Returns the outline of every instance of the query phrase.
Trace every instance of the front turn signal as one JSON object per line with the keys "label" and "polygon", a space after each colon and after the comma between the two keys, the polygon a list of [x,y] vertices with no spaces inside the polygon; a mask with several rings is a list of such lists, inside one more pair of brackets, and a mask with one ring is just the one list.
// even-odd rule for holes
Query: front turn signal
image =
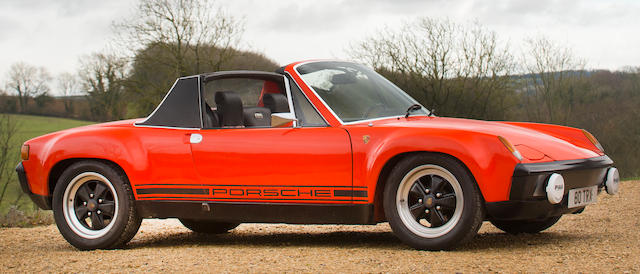
{"label": "front turn signal", "polygon": [[582,131],[586,138],[602,152],[604,152],[604,149],[597,139],[590,133],[587,131],[583,129],[582,130]]}
{"label": "front turn signal", "polygon": [[21,148],[21,159],[24,160],[28,160],[29,158],[29,145],[23,144]]}
{"label": "front turn signal", "polygon": [[498,138],[502,143],[518,160],[522,161],[522,156],[518,150],[505,138],[501,136],[498,136]]}

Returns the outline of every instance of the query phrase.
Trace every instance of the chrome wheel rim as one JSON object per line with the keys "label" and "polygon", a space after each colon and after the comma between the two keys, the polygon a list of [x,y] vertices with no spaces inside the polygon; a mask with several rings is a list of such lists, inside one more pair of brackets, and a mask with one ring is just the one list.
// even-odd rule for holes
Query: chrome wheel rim
{"label": "chrome wheel rim", "polygon": [[396,206],[399,216],[406,228],[418,236],[425,238],[435,238],[446,234],[453,229],[460,220],[464,204],[462,188],[456,177],[443,167],[435,165],[423,165],[413,169],[406,174],[399,185],[396,197]]}
{"label": "chrome wheel rim", "polygon": [[98,238],[103,236],[110,231],[118,217],[118,206],[117,193],[111,182],[101,174],[93,172],[84,172],[73,178],[65,190],[63,197],[63,213],[66,221],[72,231],[83,238],[92,239]]}

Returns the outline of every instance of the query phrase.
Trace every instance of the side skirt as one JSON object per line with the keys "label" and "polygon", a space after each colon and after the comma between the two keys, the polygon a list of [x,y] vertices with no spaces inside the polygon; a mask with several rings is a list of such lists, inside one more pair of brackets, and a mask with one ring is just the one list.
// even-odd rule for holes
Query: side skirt
{"label": "side skirt", "polygon": [[253,203],[232,203],[189,201],[137,200],[135,205],[138,212],[143,218],[180,218],[200,220],[207,220],[244,223],[278,223],[301,224],[375,224],[372,204],[351,204],[345,205],[311,204]]}

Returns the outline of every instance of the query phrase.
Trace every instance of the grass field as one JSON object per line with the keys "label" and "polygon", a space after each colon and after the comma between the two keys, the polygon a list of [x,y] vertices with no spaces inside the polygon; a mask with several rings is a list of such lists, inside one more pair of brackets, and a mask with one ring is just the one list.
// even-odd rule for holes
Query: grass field
{"label": "grass field", "polygon": [[[14,205],[21,211],[28,212],[35,210],[35,206],[26,195],[23,195],[18,182],[16,174],[13,170],[19,161],[19,151],[22,143],[32,138],[49,133],[64,129],[82,126],[92,124],[92,122],[67,119],[50,117],[23,115],[9,115],[11,119],[17,123],[17,131],[12,140],[12,149],[9,153],[14,155],[7,168],[12,170],[7,174],[11,175],[5,195],[0,202],[0,215],[5,215],[11,206]],[[0,189],[4,188],[4,180],[0,180]]]}

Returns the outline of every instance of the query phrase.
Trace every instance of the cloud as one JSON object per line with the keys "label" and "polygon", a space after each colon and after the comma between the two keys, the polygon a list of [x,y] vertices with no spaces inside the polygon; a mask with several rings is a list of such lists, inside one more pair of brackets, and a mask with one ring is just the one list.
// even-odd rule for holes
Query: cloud
{"label": "cloud", "polygon": [[[262,51],[268,56],[282,63],[299,59],[341,57],[346,46],[388,25],[393,28],[404,22],[414,20],[418,17],[449,18],[453,21],[462,23],[474,20],[497,32],[499,37],[510,41],[515,48],[526,37],[541,33],[576,48],[576,52],[596,65],[611,68],[617,68],[623,65],[640,65],[640,54],[636,49],[640,43],[639,28],[640,0],[590,0],[576,1],[554,0],[380,0],[326,0],[322,1],[300,0],[238,0],[230,1],[218,0],[217,4],[222,6],[232,15],[245,18],[246,24],[245,42]],[[80,56],[104,49],[111,34],[111,22],[119,20],[130,13],[134,2],[126,0],[92,1],[64,0],[2,0],[0,12],[0,79],[12,62],[23,61],[49,68],[53,73],[77,70],[76,62]]]}
{"label": "cloud", "polygon": [[334,32],[334,31],[353,27],[367,13],[359,13],[354,17],[355,10],[353,4],[345,4],[345,1],[325,0],[325,1],[312,3],[308,2],[289,2],[281,6],[276,8],[265,17],[266,22],[261,28],[281,32],[299,33],[322,32]]}

